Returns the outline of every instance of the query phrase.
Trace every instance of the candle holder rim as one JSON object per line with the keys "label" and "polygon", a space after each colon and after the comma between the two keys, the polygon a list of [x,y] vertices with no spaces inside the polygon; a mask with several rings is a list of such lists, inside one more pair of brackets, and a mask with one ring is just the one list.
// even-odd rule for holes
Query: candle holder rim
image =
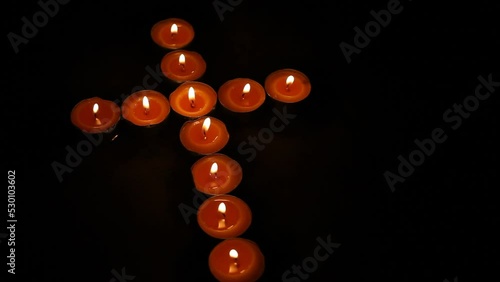
{"label": "candle holder rim", "polygon": [[[81,100],[75,104],[72,108],[70,112],[70,118],[72,125],[80,130],[85,133],[90,134],[97,134],[104,133],[102,134],[111,133],[115,129],[118,123],[122,118],[121,114],[122,114],[121,108],[118,104],[111,100],[104,99],[98,96],[92,96],[94,97],[89,97]],[[82,105],[91,101],[92,100],[96,100],[105,102],[111,106],[113,113],[117,114],[116,120],[112,119],[111,120],[107,127],[90,127],[94,130],[87,130],[82,128],[83,124],[79,122],[74,116],[78,108]],[[104,130],[100,130],[99,128],[105,128]]]}
{"label": "candle holder rim", "polygon": [[[121,115],[123,119],[132,124],[136,126],[147,127],[156,125],[161,123],[167,120],[170,114],[171,110],[171,105],[167,97],[161,92],[157,90],[149,89],[143,89],[134,92],[127,96],[123,101],[121,107]],[[142,93],[153,93],[155,98],[159,98],[166,104],[165,117],[159,121],[151,124],[139,123],[134,122],[128,118],[129,114],[129,111],[132,111],[131,106],[136,103],[135,99],[140,99],[147,95]],[[140,121],[145,121],[144,119]]]}
{"label": "candle holder rim", "polygon": [[[217,91],[218,102],[226,109],[231,112],[236,113],[250,113],[255,111],[261,106],[265,103],[267,92],[264,86],[260,82],[255,79],[248,77],[237,77],[229,79],[219,86],[218,90]],[[221,95],[222,92],[230,83],[240,79],[247,80],[248,80],[255,83],[259,89],[261,91],[264,93],[262,101],[252,107],[241,107],[238,109],[234,109],[230,107],[227,103],[223,102],[226,99],[221,99],[222,93]]]}
{"label": "candle holder rim", "polygon": [[[186,20],[182,18],[176,17],[172,17],[164,19],[158,21],[153,24],[150,30],[150,35],[154,42],[159,46],[165,49],[172,50],[178,50],[186,47],[189,46],[194,39],[196,35],[196,32],[192,24]],[[153,35],[156,28],[160,25],[168,22],[171,21],[176,21],[181,22],[185,25],[188,26],[192,33],[192,35],[189,40],[185,43],[178,46],[176,46],[165,44],[160,43],[162,42],[157,41]]]}

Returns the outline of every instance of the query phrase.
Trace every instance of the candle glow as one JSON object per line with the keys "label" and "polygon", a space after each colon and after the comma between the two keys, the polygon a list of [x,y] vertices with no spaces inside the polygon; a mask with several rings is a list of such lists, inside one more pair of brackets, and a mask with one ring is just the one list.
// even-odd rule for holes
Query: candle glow
{"label": "candle glow", "polygon": [[218,207],[218,211],[224,215],[226,211],[226,205],[222,202],[221,202]]}
{"label": "candle glow", "polygon": [[206,132],[209,130],[211,121],[210,118],[207,117],[203,122],[202,128],[204,137],[206,140]]}
{"label": "candle glow", "polygon": [[195,92],[193,87],[190,87],[188,90],[188,98],[190,102],[191,107],[194,108],[195,104]]}
{"label": "candle glow", "polygon": [[171,29],[171,35],[173,36],[177,34],[178,32],[178,28],[177,24],[173,23],[175,24],[172,24]]}
{"label": "candle glow", "polygon": [[238,265],[237,261],[238,257],[238,253],[235,249],[231,249],[229,252],[229,256],[235,260],[235,262],[230,265],[229,268],[229,273],[234,273],[238,271]]}
{"label": "candle glow", "polygon": [[242,98],[244,98],[245,94],[249,93],[250,89],[250,83],[246,83],[243,89]]}
{"label": "candle glow", "polygon": [[286,82],[286,89],[288,90],[291,84],[293,84],[294,80],[294,76],[292,75],[291,75],[287,77]]}
{"label": "candle glow", "polygon": [[180,54],[179,59],[179,64],[182,68],[184,71],[185,67],[185,56],[184,54]]}
{"label": "candle glow", "polygon": [[145,113],[147,114],[150,108],[149,99],[148,100],[147,96],[143,96],[142,102],[144,109]]}
{"label": "candle glow", "polygon": [[93,106],[93,111],[96,125],[101,125],[101,122],[99,118],[97,118],[97,113],[99,109],[99,107],[98,103],[95,103]]}
{"label": "candle glow", "polygon": [[210,172],[213,176],[214,174],[216,178],[217,176],[218,168],[218,164],[215,162],[214,162],[211,167]]}
{"label": "candle glow", "polygon": [[237,259],[238,257],[238,253],[235,249],[231,249],[229,253],[229,256],[234,259]]}
{"label": "candle glow", "polygon": [[99,107],[98,103],[95,103],[93,106],[93,111],[94,115],[96,115],[99,109]]}
{"label": "candle glow", "polygon": [[218,207],[218,211],[221,213],[223,218],[219,220],[218,225],[218,229],[224,229],[226,228],[225,215],[226,209],[226,205],[222,202],[221,202]]}

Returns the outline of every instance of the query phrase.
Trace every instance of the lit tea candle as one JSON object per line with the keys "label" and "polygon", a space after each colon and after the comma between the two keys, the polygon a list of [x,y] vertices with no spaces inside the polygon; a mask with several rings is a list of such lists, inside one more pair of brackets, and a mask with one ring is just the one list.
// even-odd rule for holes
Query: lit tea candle
{"label": "lit tea candle", "polygon": [[267,93],[270,97],[278,101],[286,103],[293,103],[301,101],[306,98],[307,98],[311,90],[311,85],[307,76],[302,72],[292,69],[281,69],[270,74],[266,77],[264,86]]}
{"label": "lit tea candle", "polygon": [[198,224],[203,231],[212,237],[222,239],[238,237],[246,231],[250,225],[252,220],[252,214],[248,205],[238,197],[230,195],[218,195],[209,198],[200,205],[197,215]]}
{"label": "lit tea candle", "polygon": [[170,104],[167,98],[162,93],[152,90],[142,90],[134,93],[125,99],[122,105],[122,114],[123,118],[136,125],[141,126],[152,126],[163,122],[168,116],[170,112]]}
{"label": "lit tea candle", "polygon": [[241,238],[232,238],[230,239],[225,239],[214,247],[209,256],[209,268],[214,277],[219,281],[224,282],[256,282],[262,275],[265,268],[265,259],[263,254],[258,245],[254,242],[250,240]]}
{"label": "lit tea candle", "polygon": [[229,141],[229,134],[225,125],[222,121],[213,117],[201,117],[197,119],[186,121],[180,131],[180,140],[183,146],[188,150],[195,153],[203,155],[207,155],[215,153],[221,150]]}
{"label": "lit tea candle", "polygon": [[74,106],[71,112],[71,121],[73,125],[79,128],[82,132],[89,133],[109,133],[114,129],[121,117],[121,112],[119,106],[115,103],[111,101],[102,99],[98,97],[95,97],[87,99],[81,101]]}
{"label": "lit tea candle", "polygon": [[162,58],[160,67],[164,75],[171,80],[175,82],[179,83],[191,80],[196,80],[200,78],[205,73],[206,69],[206,63],[202,56],[198,53],[193,51],[181,50],[176,50],[168,53]]}
{"label": "lit tea candle", "polygon": [[195,118],[207,115],[215,108],[217,101],[217,92],[209,85],[201,82],[193,81],[186,81],[180,85],[170,94],[169,99],[173,111],[183,116],[190,118]]}
{"label": "lit tea candle", "polygon": [[216,153],[201,158],[194,163],[191,168],[191,172],[195,187],[200,192],[210,195],[215,195],[226,194],[234,190],[242,181],[242,169],[239,163],[226,155],[222,154]]}
{"label": "lit tea candle", "polygon": [[171,49],[177,49],[185,47],[193,40],[195,33],[193,27],[190,23],[183,19],[177,18],[170,18],[158,22],[152,27],[151,32],[151,36],[154,42],[158,45],[164,48]]}
{"label": "lit tea candle", "polygon": [[263,104],[265,100],[266,94],[264,87],[256,81],[248,78],[236,78],[226,82],[218,89],[218,98],[222,106],[233,112],[250,112],[255,110]]}

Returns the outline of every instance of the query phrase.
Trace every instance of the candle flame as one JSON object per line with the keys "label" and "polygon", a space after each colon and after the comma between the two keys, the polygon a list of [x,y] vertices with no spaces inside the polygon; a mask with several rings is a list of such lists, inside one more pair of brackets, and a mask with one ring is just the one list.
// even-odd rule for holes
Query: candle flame
{"label": "candle flame", "polygon": [[184,65],[185,63],[185,56],[184,54],[180,54],[179,59],[179,63],[180,65]]}
{"label": "candle flame", "polygon": [[245,85],[243,89],[243,93],[245,94],[249,93],[250,89],[250,84],[249,83],[245,84]]}
{"label": "candle flame", "polygon": [[223,214],[225,214],[226,210],[226,205],[222,202],[221,202],[218,207],[218,211]]}
{"label": "candle flame", "polygon": [[208,118],[205,118],[205,119],[202,126],[204,136],[205,134],[206,136],[206,133],[210,127],[211,122],[210,118],[206,117]]}
{"label": "candle flame", "polygon": [[292,75],[291,75],[287,77],[286,82],[287,87],[289,87],[292,83],[293,85],[294,80],[294,76]]}
{"label": "candle flame", "polygon": [[193,87],[190,87],[188,91],[188,97],[192,107],[194,107],[195,97],[195,92]]}
{"label": "candle flame", "polygon": [[147,97],[148,96],[144,96],[142,100],[142,102],[143,106],[146,111],[149,110],[150,107],[149,100]]}
{"label": "candle flame", "polygon": [[99,106],[98,103],[95,103],[93,106],[93,111],[94,115],[97,114],[98,110],[99,110]]}
{"label": "candle flame", "polygon": [[171,30],[171,34],[173,35],[178,33],[178,26],[174,23],[173,25],[172,23]]}
{"label": "candle flame", "polygon": [[214,162],[211,167],[210,172],[212,174],[216,174],[218,171],[218,164],[215,162]]}
{"label": "candle flame", "polygon": [[234,259],[237,259],[238,257],[238,253],[235,249],[231,249],[229,252],[229,256]]}

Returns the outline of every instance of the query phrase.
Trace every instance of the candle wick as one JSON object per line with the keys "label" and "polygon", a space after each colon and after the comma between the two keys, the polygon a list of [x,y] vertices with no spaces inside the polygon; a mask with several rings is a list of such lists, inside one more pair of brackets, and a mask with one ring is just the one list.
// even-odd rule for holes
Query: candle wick
{"label": "candle wick", "polygon": [[243,101],[245,98],[245,92],[242,92],[242,93],[241,97]]}
{"label": "candle wick", "polygon": [[203,128],[203,132],[204,140],[206,140],[207,136],[206,137],[206,132]]}
{"label": "candle wick", "polygon": [[145,115],[148,115],[149,111],[146,107],[144,110]]}
{"label": "candle wick", "polygon": [[287,84],[286,87],[286,91],[289,91],[289,88],[290,84]]}
{"label": "candle wick", "polygon": [[195,106],[195,101],[193,100],[191,100],[191,105],[190,103],[191,108],[194,108]]}
{"label": "candle wick", "polygon": [[184,73],[185,69],[185,65],[181,63],[180,66],[181,64],[181,69]]}

